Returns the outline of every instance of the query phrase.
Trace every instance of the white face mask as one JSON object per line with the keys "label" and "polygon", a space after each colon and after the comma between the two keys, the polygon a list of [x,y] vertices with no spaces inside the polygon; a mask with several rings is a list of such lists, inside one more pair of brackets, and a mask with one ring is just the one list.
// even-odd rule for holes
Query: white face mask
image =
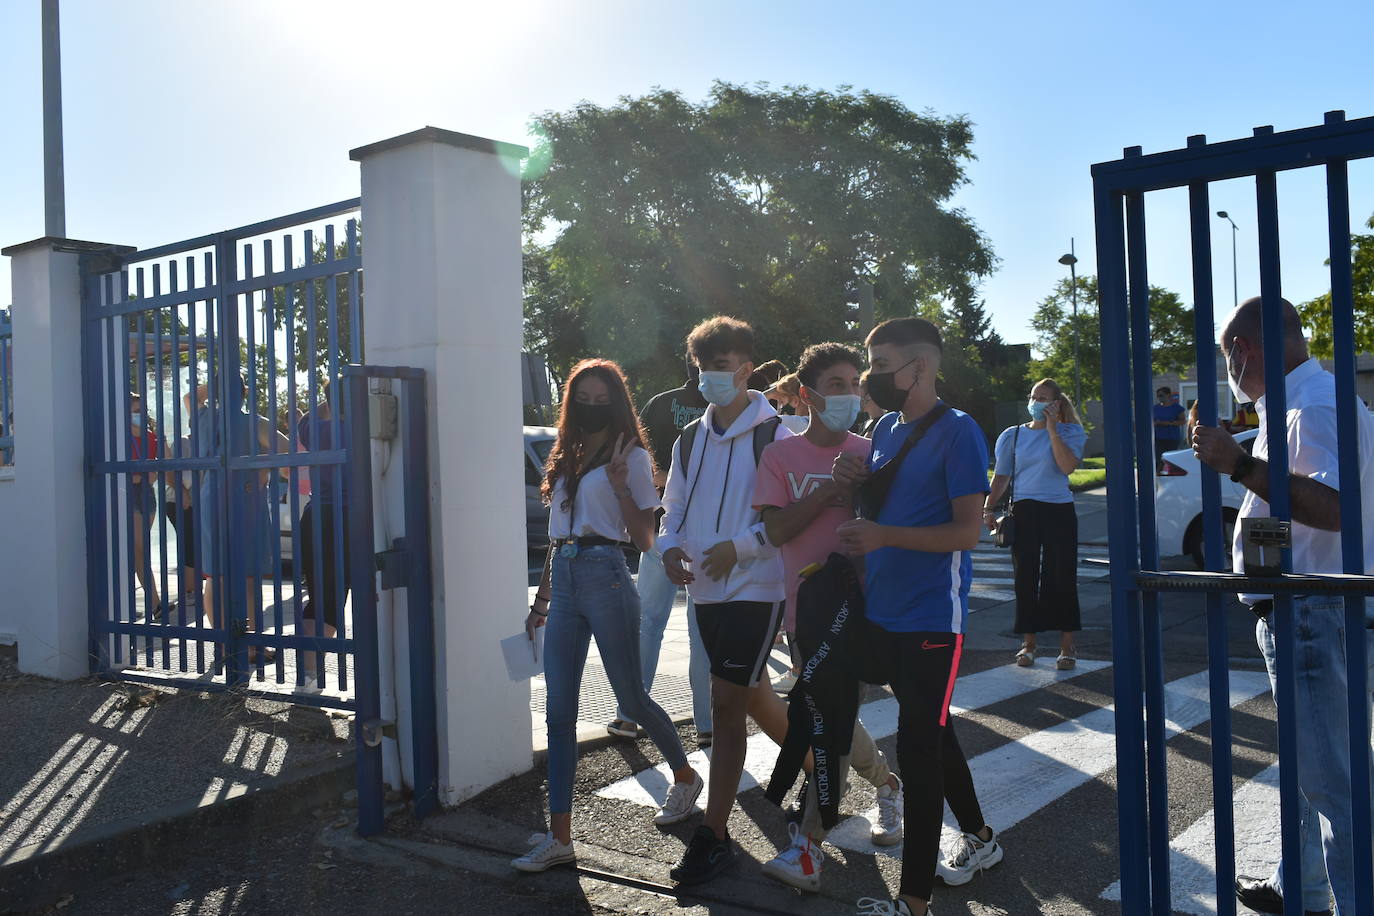
{"label": "white face mask", "polygon": [[837,394],[823,397],[825,408],[816,412],[823,424],[830,430],[837,433],[845,431],[854,425],[859,413],[860,405],[860,396],[854,394],[842,395]]}
{"label": "white face mask", "polygon": [[735,373],[727,371],[701,371],[699,380],[698,387],[704,399],[715,406],[722,407],[728,406],[738,397],[740,388],[735,384]]}
{"label": "white face mask", "polygon": [[1240,386],[1240,381],[1243,377],[1248,361],[1248,355],[1242,362],[1239,373],[1232,374],[1230,356],[1227,357],[1228,385],[1238,405],[1252,402],[1254,400],[1244,393]]}
{"label": "white face mask", "polygon": [[141,413],[131,413],[131,425],[140,427],[143,426],[143,414]]}

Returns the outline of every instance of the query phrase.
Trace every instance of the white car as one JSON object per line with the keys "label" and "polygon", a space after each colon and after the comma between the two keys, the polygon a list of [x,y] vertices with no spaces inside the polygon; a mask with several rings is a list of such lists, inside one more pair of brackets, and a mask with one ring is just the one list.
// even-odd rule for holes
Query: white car
{"label": "white car", "polygon": [[[1162,556],[1190,555],[1199,568],[1203,567],[1202,499],[1200,483],[1202,471],[1200,462],[1189,447],[1163,453],[1162,467],[1156,478],[1156,515],[1159,550]],[[1219,474],[1223,522],[1223,543],[1228,552],[1232,541],[1232,532],[1245,491],[1244,487],[1231,481],[1228,476]],[[1259,430],[1251,429],[1235,434],[1236,441],[1249,454]]]}

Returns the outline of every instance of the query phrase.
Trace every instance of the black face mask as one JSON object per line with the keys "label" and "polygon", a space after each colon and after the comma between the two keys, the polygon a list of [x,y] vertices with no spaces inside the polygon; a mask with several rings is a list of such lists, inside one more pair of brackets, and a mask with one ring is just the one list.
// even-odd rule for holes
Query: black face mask
{"label": "black face mask", "polygon": [[587,403],[574,401],[572,405],[572,417],[580,430],[587,433],[597,433],[607,428],[612,418],[612,405]]}
{"label": "black face mask", "polygon": [[902,409],[911,390],[919,380],[919,374],[913,381],[911,386],[905,389],[899,389],[895,382],[895,374],[915,362],[920,357],[916,357],[894,371],[877,373],[870,371],[868,375],[868,393],[873,402],[886,411],[897,411]]}

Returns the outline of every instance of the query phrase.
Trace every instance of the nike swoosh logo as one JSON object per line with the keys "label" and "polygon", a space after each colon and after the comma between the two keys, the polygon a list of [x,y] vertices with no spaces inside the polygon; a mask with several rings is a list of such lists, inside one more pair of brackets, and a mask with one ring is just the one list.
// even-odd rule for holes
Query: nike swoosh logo
{"label": "nike swoosh logo", "polygon": [[927,640],[922,643],[922,650],[929,650],[948,647],[952,644],[932,644]]}
{"label": "nike swoosh logo", "polygon": [[737,664],[727,660],[723,662],[723,667],[730,668],[739,668],[741,669],[747,667],[743,664]]}

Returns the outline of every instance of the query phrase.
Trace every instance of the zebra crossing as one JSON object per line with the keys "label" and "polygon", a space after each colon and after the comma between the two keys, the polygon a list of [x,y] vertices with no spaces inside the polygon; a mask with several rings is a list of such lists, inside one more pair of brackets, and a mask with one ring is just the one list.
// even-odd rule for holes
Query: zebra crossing
{"label": "zebra crossing", "polygon": [[[1014,573],[1010,550],[995,547],[989,542],[981,542],[972,553],[973,575],[970,591],[970,612],[976,612],[991,604],[1014,600]],[[1079,562],[1078,578],[1081,583],[1106,579],[1109,574],[1106,564],[1109,554],[1108,547],[1101,545],[1078,545]]]}
{"label": "zebra crossing", "polygon": [[[970,755],[969,763],[987,822],[1001,833],[1035,821],[1038,814],[1063,798],[1110,777],[1115,765],[1114,709],[1107,694],[1101,702],[1047,727],[1025,733]],[[1035,692],[1060,687],[1112,668],[1108,661],[1080,660],[1077,670],[1060,672],[1047,667],[1024,669],[1004,664],[959,678],[952,703],[956,714],[979,713],[983,722],[1016,702],[1027,703]],[[1266,875],[1277,860],[1277,768],[1275,764],[1237,787],[1235,795],[1236,859],[1240,871]],[[1195,810],[1192,823],[1176,835],[1171,847],[1174,912],[1211,916],[1217,911],[1211,809]],[[1172,678],[1166,685],[1166,739],[1173,751],[1175,738],[1204,726],[1210,719],[1208,671],[1202,670]],[[877,807],[870,789],[854,776],[855,789],[847,798],[841,821],[827,838],[827,845],[844,851],[900,859],[903,847],[877,847],[870,842],[870,824],[877,819]],[[652,808],[667,790],[672,774],[662,764],[603,787],[595,793],[599,798]],[[777,747],[762,734],[750,737],[740,793],[766,784],[776,759]],[[859,714],[876,741],[893,736],[897,728],[896,700],[884,697],[865,704]],[[1233,669],[1230,679],[1230,706],[1234,709],[1268,692],[1268,681],[1264,672]],[[1103,901],[1120,900],[1120,888],[1107,873],[1087,896]],[[1089,828],[1115,837],[1114,811],[1098,809],[1102,819]],[[709,770],[709,752],[697,752],[688,757],[703,776]],[[943,844],[947,847],[957,839],[957,828],[946,811]],[[1105,687],[1099,675],[1093,690]]]}

